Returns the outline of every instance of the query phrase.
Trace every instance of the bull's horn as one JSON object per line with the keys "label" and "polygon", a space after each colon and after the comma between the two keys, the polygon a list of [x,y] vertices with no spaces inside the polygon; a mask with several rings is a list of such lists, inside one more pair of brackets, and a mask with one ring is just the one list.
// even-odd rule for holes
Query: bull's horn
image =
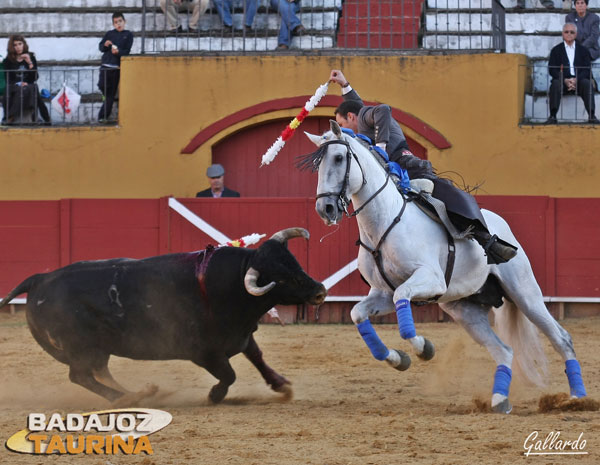
{"label": "bull's horn", "polygon": [[270,239],[279,241],[284,244],[291,238],[300,237],[304,237],[305,239],[309,239],[310,235],[306,229],[297,227],[295,228],[291,228],[285,229],[276,233],[272,235]]}
{"label": "bull's horn", "polygon": [[248,293],[255,296],[261,296],[265,294],[271,290],[276,284],[274,281],[262,287],[257,287],[257,281],[259,277],[259,273],[255,268],[250,267],[245,275],[244,280],[245,287]]}

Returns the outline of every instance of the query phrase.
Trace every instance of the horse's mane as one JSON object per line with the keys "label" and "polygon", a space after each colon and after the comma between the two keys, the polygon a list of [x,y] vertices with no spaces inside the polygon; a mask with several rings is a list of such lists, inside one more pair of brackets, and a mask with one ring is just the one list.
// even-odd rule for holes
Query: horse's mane
{"label": "horse's mane", "polygon": [[298,169],[302,171],[311,170],[312,173],[318,171],[319,167],[324,156],[326,151],[326,146],[321,145],[317,150],[308,154],[302,155],[297,156],[295,165]]}
{"label": "horse's mane", "polygon": [[[302,171],[309,170],[312,172],[317,172],[327,149],[327,145],[321,145],[317,150],[309,154],[297,156],[295,166]],[[366,141],[360,138],[350,136],[345,134],[341,137],[349,143],[354,141],[371,152],[369,145]],[[385,169],[385,164],[379,156],[374,157],[379,163]],[[328,135],[331,134],[331,130],[322,135],[323,139],[328,140]]]}

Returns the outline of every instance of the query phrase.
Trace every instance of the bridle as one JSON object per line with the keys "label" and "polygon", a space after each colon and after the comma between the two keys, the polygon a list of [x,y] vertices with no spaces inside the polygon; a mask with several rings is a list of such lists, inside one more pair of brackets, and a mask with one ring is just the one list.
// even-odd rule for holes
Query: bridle
{"label": "bridle", "polygon": [[348,207],[352,201],[347,197],[346,193],[349,182],[349,178],[351,162],[353,157],[361,170],[362,180],[362,186],[366,185],[367,183],[362,166],[360,163],[356,154],[352,149],[351,145],[345,140],[340,139],[336,140],[327,141],[321,144],[321,147],[335,144],[344,145],[346,148],[346,168],[343,183],[340,192],[328,192],[317,194],[316,199],[324,197],[337,197],[337,205],[340,210],[344,211],[348,218],[358,215],[366,205],[370,203],[377,195],[383,191],[389,181],[389,174],[386,170],[386,179],[383,185],[368,199],[357,209],[351,213],[348,212]]}

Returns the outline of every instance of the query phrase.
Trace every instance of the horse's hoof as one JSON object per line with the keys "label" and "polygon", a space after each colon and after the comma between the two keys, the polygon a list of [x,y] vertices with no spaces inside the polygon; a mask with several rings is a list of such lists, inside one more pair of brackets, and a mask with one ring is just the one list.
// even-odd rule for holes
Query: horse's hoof
{"label": "horse's hoof", "polygon": [[409,355],[402,351],[394,349],[390,349],[391,357],[386,360],[392,367],[400,371],[405,371],[410,367],[411,363],[411,359]]}
{"label": "horse's hoof", "polygon": [[430,360],[434,357],[435,353],[435,349],[434,346],[428,339],[424,338],[424,342],[425,340],[423,351],[419,354],[418,355],[419,358],[426,361]]}
{"label": "horse's hoof", "polygon": [[496,405],[492,405],[492,411],[496,413],[506,414],[510,414],[512,410],[512,406],[509,402],[508,398],[505,399]]}

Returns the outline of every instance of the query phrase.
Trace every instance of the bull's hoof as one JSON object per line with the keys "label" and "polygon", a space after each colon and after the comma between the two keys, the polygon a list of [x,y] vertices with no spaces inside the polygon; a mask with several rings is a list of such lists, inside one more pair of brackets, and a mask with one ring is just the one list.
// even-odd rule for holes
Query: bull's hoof
{"label": "bull's hoof", "polygon": [[282,394],[281,400],[286,402],[292,400],[293,398],[293,390],[290,383],[286,383],[276,388],[273,388],[274,391],[279,393]]}
{"label": "bull's hoof", "polygon": [[425,340],[423,351],[419,354],[418,355],[419,358],[426,361],[430,360],[434,357],[435,353],[435,349],[434,346],[428,339],[424,338],[424,342]]}
{"label": "bull's hoof", "polygon": [[513,407],[512,406],[509,402],[508,398],[505,398],[499,402],[494,404],[494,399],[492,399],[492,411],[496,413],[507,414],[511,413]]}
{"label": "bull's hoof", "polygon": [[112,406],[115,408],[129,407],[133,406],[137,406],[141,400],[154,396],[159,390],[158,385],[150,384],[140,391],[136,392],[128,392],[123,395],[112,402]]}
{"label": "bull's hoof", "polygon": [[410,367],[411,363],[411,359],[409,355],[402,351],[394,349],[391,349],[387,359],[386,360],[392,367],[400,371],[405,371]]}
{"label": "bull's hoof", "polygon": [[217,404],[221,402],[225,397],[227,393],[228,389],[222,387],[218,385],[215,385],[211,390],[209,394],[209,399],[213,404]]}

